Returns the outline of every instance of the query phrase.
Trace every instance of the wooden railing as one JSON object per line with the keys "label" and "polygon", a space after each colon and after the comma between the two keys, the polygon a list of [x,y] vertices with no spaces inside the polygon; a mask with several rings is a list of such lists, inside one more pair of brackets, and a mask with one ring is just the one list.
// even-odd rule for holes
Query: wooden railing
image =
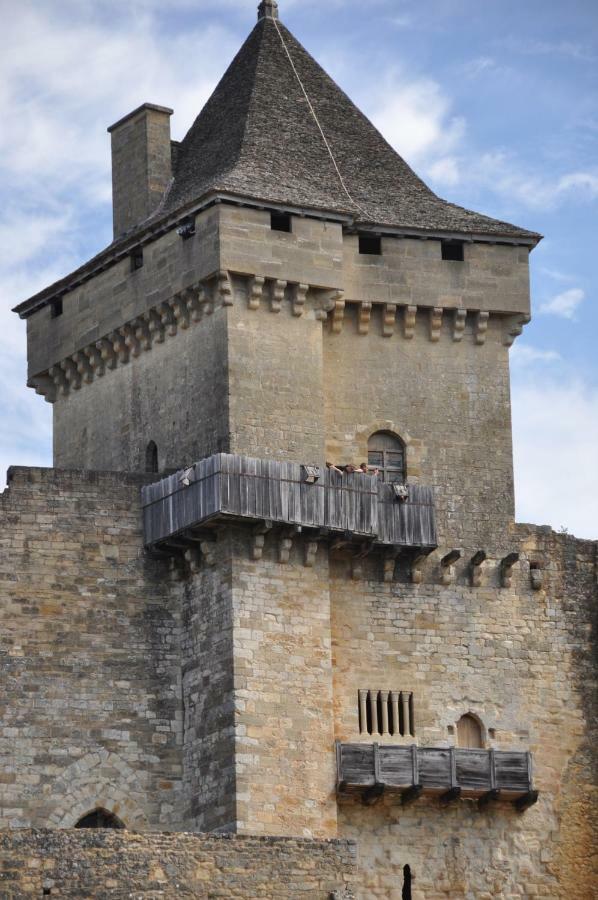
{"label": "wooden railing", "polygon": [[344,534],[382,544],[430,551],[437,546],[433,496],[430,488],[410,484],[407,500],[396,499],[392,485],[383,483],[375,476],[360,474],[342,475],[323,466],[315,483],[308,483],[308,471],[300,464],[279,462],[227,454],[216,454],[196,464],[187,474],[179,472],[142,489],[145,537],[146,546],[153,547],[189,529],[206,526],[225,519],[264,521]]}
{"label": "wooden railing", "polygon": [[363,743],[350,744],[337,742],[338,794],[361,794],[365,803],[371,805],[385,793],[400,795],[402,803],[409,803],[423,794],[437,795],[443,805],[456,800],[463,796],[477,798],[480,807],[485,807],[494,801],[505,799],[512,801],[518,810],[523,811],[538,800],[538,792],[533,790],[532,761],[531,754],[527,752],[383,745]]}

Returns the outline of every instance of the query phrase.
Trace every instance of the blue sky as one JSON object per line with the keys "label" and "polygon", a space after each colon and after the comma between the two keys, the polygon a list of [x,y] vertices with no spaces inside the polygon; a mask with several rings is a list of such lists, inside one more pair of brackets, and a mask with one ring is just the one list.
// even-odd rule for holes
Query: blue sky
{"label": "blue sky", "polygon": [[[565,528],[579,536],[598,538],[598,306],[596,270],[598,255],[598,4],[593,0],[485,0],[280,0],[281,18],[434,189],[452,201],[540,232],[547,237],[532,255],[533,320],[512,350],[514,436],[518,519]],[[173,137],[182,137],[254,23],[256,0],[37,0],[0,0],[3,28],[0,43],[0,379],[0,471],[12,464],[51,464],[51,408],[25,386],[24,326],[9,311],[12,306],[90,257],[111,240],[109,124],[145,100],[174,107]]]}

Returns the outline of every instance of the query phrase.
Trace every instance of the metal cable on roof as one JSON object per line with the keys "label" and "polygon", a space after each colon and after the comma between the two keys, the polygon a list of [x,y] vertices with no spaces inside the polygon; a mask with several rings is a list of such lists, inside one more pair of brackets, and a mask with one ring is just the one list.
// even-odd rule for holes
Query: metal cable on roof
{"label": "metal cable on roof", "polygon": [[280,29],[276,18],[272,18],[283,47],[288,58],[292,69],[300,86],[309,108],[322,137],[324,143],[332,161],[342,187],[349,200],[355,207],[361,211],[367,219],[368,213],[354,200],[346,185],[330,145],[319,121],[315,110],[312,104],[295,66],[289,50]]}

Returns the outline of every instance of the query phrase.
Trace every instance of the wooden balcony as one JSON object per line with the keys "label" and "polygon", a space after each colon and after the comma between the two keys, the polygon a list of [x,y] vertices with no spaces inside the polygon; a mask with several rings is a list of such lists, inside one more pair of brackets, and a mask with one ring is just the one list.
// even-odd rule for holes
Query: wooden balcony
{"label": "wooden balcony", "polygon": [[538,792],[533,789],[531,753],[490,750],[444,749],[410,746],[394,746],[362,743],[350,744],[336,742],[338,780],[337,787],[339,795],[360,794],[366,805],[372,805],[385,793],[398,795],[404,804],[414,801],[424,794],[436,796],[443,805],[466,797],[477,799],[480,808],[485,808],[499,800],[511,801],[520,812],[537,802]]}
{"label": "wooden balcony", "polygon": [[437,545],[433,497],[431,488],[410,484],[408,499],[396,499],[392,485],[383,483],[377,477],[362,474],[342,475],[323,467],[315,483],[309,483],[307,469],[300,464],[279,462],[227,454],[216,454],[196,464],[184,483],[184,473],[180,472],[142,489],[145,541],[147,547],[155,548],[180,535],[227,521],[293,526],[298,530],[317,531],[321,536],[330,533],[377,544],[430,553]]}

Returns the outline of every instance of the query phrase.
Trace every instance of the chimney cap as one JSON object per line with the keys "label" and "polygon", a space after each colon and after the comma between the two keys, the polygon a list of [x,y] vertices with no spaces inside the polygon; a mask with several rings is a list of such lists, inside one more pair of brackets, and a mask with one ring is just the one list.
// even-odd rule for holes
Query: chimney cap
{"label": "chimney cap", "polygon": [[127,121],[137,115],[146,110],[162,113],[170,116],[174,113],[173,109],[150,103],[144,103],[120,119],[108,128],[107,131],[111,133]]}
{"label": "chimney cap", "polygon": [[277,0],[262,0],[258,8],[258,21],[259,21],[265,18],[275,19],[279,19],[278,5]]}

